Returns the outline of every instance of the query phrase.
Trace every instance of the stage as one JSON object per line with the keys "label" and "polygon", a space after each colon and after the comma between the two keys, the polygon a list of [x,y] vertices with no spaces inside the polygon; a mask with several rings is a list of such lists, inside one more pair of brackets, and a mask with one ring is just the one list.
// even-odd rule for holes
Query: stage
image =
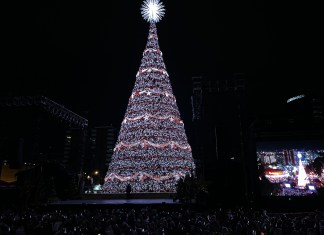
{"label": "stage", "polygon": [[49,204],[56,205],[86,205],[84,204],[91,205],[127,205],[125,204],[134,205],[143,205],[164,204],[181,204],[178,202],[176,202],[171,199],[164,198],[158,199],[153,199],[147,198],[149,199],[87,199],[69,200],[65,200],[55,201]]}
{"label": "stage", "polygon": [[129,199],[126,194],[112,194],[96,193],[86,194],[82,194],[80,198],[63,200],[54,199],[48,204],[55,205],[160,205],[167,205],[165,204],[172,205],[182,205],[179,201],[173,199],[175,195],[168,193],[132,193]]}

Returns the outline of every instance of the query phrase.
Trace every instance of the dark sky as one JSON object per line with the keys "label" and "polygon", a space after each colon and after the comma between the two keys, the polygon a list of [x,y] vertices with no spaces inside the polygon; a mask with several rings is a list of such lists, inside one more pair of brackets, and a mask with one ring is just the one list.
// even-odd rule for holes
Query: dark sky
{"label": "dark sky", "polygon": [[[90,121],[97,126],[112,123],[120,126],[130,96],[147,38],[149,24],[141,17],[140,8],[142,0],[107,1],[10,1],[4,11],[5,21],[3,21],[2,38],[5,38],[4,46],[1,93],[14,95],[27,94],[33,95],[41,93],[77,113],[83,115],[85,110],[89,110]],[[275,1],[255,0],[202,1],[165,0],[166,15],[157,25],[160,45],[180,111],[185,123],[191,119],[190,113],[191,77],[200,75],[215,79],[230,79],[233,73],[245,73],[251,88],[251,105],[258,105],[261,101],[270,104],[273,96],[288,93],[294,89],[308,89],[319,88],[316,84],[320,81],[317,66],[318,47],[316,42],[320,31],[317,27],[317,14],[310,14],[309,9],[317,7],[295,2],[290,5]]]}

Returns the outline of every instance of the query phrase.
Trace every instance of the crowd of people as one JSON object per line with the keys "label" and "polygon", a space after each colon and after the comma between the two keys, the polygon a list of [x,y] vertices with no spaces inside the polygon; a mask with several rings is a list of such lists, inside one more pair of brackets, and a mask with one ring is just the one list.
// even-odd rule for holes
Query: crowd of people
{"label": "crowd of people", "polygon": [[87,205],[60,207],[48,205],[21,210],[9,209],[2,209],[0,213],[0,234],[13,234],[17,235],[38,234],[49,234],[58,235],[62,234],[127,235],[154,234],[158,235],[177,234],[195,235],[204,234],[249,234],[253,235],[262,234],[305,234],[309,235],[322,234],[320,224],[324,219],[324,213],[319,211],[288,214],[282,213],[270,213],[265,210],[248,207],[222,208],[207,209],[179,206],[174,207],[159,205],[161,206],[147,205],[138,206],[102,207],[90,207]]}

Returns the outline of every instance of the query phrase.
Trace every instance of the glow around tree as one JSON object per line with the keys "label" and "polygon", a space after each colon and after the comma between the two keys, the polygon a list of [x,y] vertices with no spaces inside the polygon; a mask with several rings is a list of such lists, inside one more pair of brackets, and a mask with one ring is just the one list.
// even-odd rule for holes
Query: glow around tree
{"label": "glow around tree", "polygon": [[106,175],[103,190],[107,193],[124,193],[127,184],[131,184],[133,192],[175,192],[177,181],[181,178],[194,173],[195,167],[191,152],[191,148],[188,143],[184,128],[172,89],[159,45],[157,31],[155,23],[160,20],[164,13],[163,5],[157,0],[146,0],[142,7],[142,15],[150,24],[148,39],[139,70],[136,76],[136,80],[121,127],[116,145],[114,149],[114,153]]}

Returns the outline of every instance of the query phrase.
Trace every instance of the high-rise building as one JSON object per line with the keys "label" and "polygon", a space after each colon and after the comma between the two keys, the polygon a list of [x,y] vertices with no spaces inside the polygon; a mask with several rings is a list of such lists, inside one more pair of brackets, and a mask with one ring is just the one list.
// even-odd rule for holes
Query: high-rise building
{"label": "high-rise building", "polygon": [[[112,156],[116,141],[117,133],[116,129],[111,125],[107,126],[102,126],[94,127],[90,129],[89,143],[89,147],[88,152],[90,159],[89,165],[87,168],[91,174],[91,170],[96,173],[101,175],[101,184],[103,183],[102,181],[108,167],[111,161]],[[91,169],[88,168],[91,167]]]}
{"label": "high-rise building", "polygon": [[64,144],[64,158],[62,162],[62,165],[71,172],[75,173],[73,174],[79,174],[77,173],[83,172],[85,163],[86,151],[86,146],[88,134],[88,129],[84,128],[69,128],[66,132]]}
{"label": "high-rise building", "polygon": [[[197,174],[204,178],[205,180],[213,182],[210,190],[213,195],[221,200],[229,201],[245,200],[248,189],[248,178],[247,174],[248,170],[247,141],[246,87],[245,78],[241,75],[235,75],[232,79],[226,80],[215,80],[205,77],[192,77],[193,87],[192,103],[193,123],[193,132],[192,141],[193,155],[197,163]],[[231,192],[235,191],[235,196]]]}
{"label": "high-rise building", "polygon": [[246,128],[246,114],[245,79],[241,77],[236,77],[230,80],[212,80],[205,77],[192,77],[193,86],[192,105],[193,125],[195,134],[193,139],[193,153],[196,159],[203,162],[204,171],[207,178],[213,177],[209,174],[216,172],[213,170],[214,162],[232,160],[239,161],[244,158],[244,152]]}
{"label": "high-rise building", "polygon": [[111,160],[112,155],[116,140],[116,128],[111,125],[105,126],[100,126],[84,128],[71,128],[66,131],[65,139],[64,152],[64,156],[63,165],[68,169],[69,169],[77,174],[80,173],[90,175],[91,178],[94,174],[99,179],[100,179],[98,183],[102,183],[103,177],[108,166]]}

